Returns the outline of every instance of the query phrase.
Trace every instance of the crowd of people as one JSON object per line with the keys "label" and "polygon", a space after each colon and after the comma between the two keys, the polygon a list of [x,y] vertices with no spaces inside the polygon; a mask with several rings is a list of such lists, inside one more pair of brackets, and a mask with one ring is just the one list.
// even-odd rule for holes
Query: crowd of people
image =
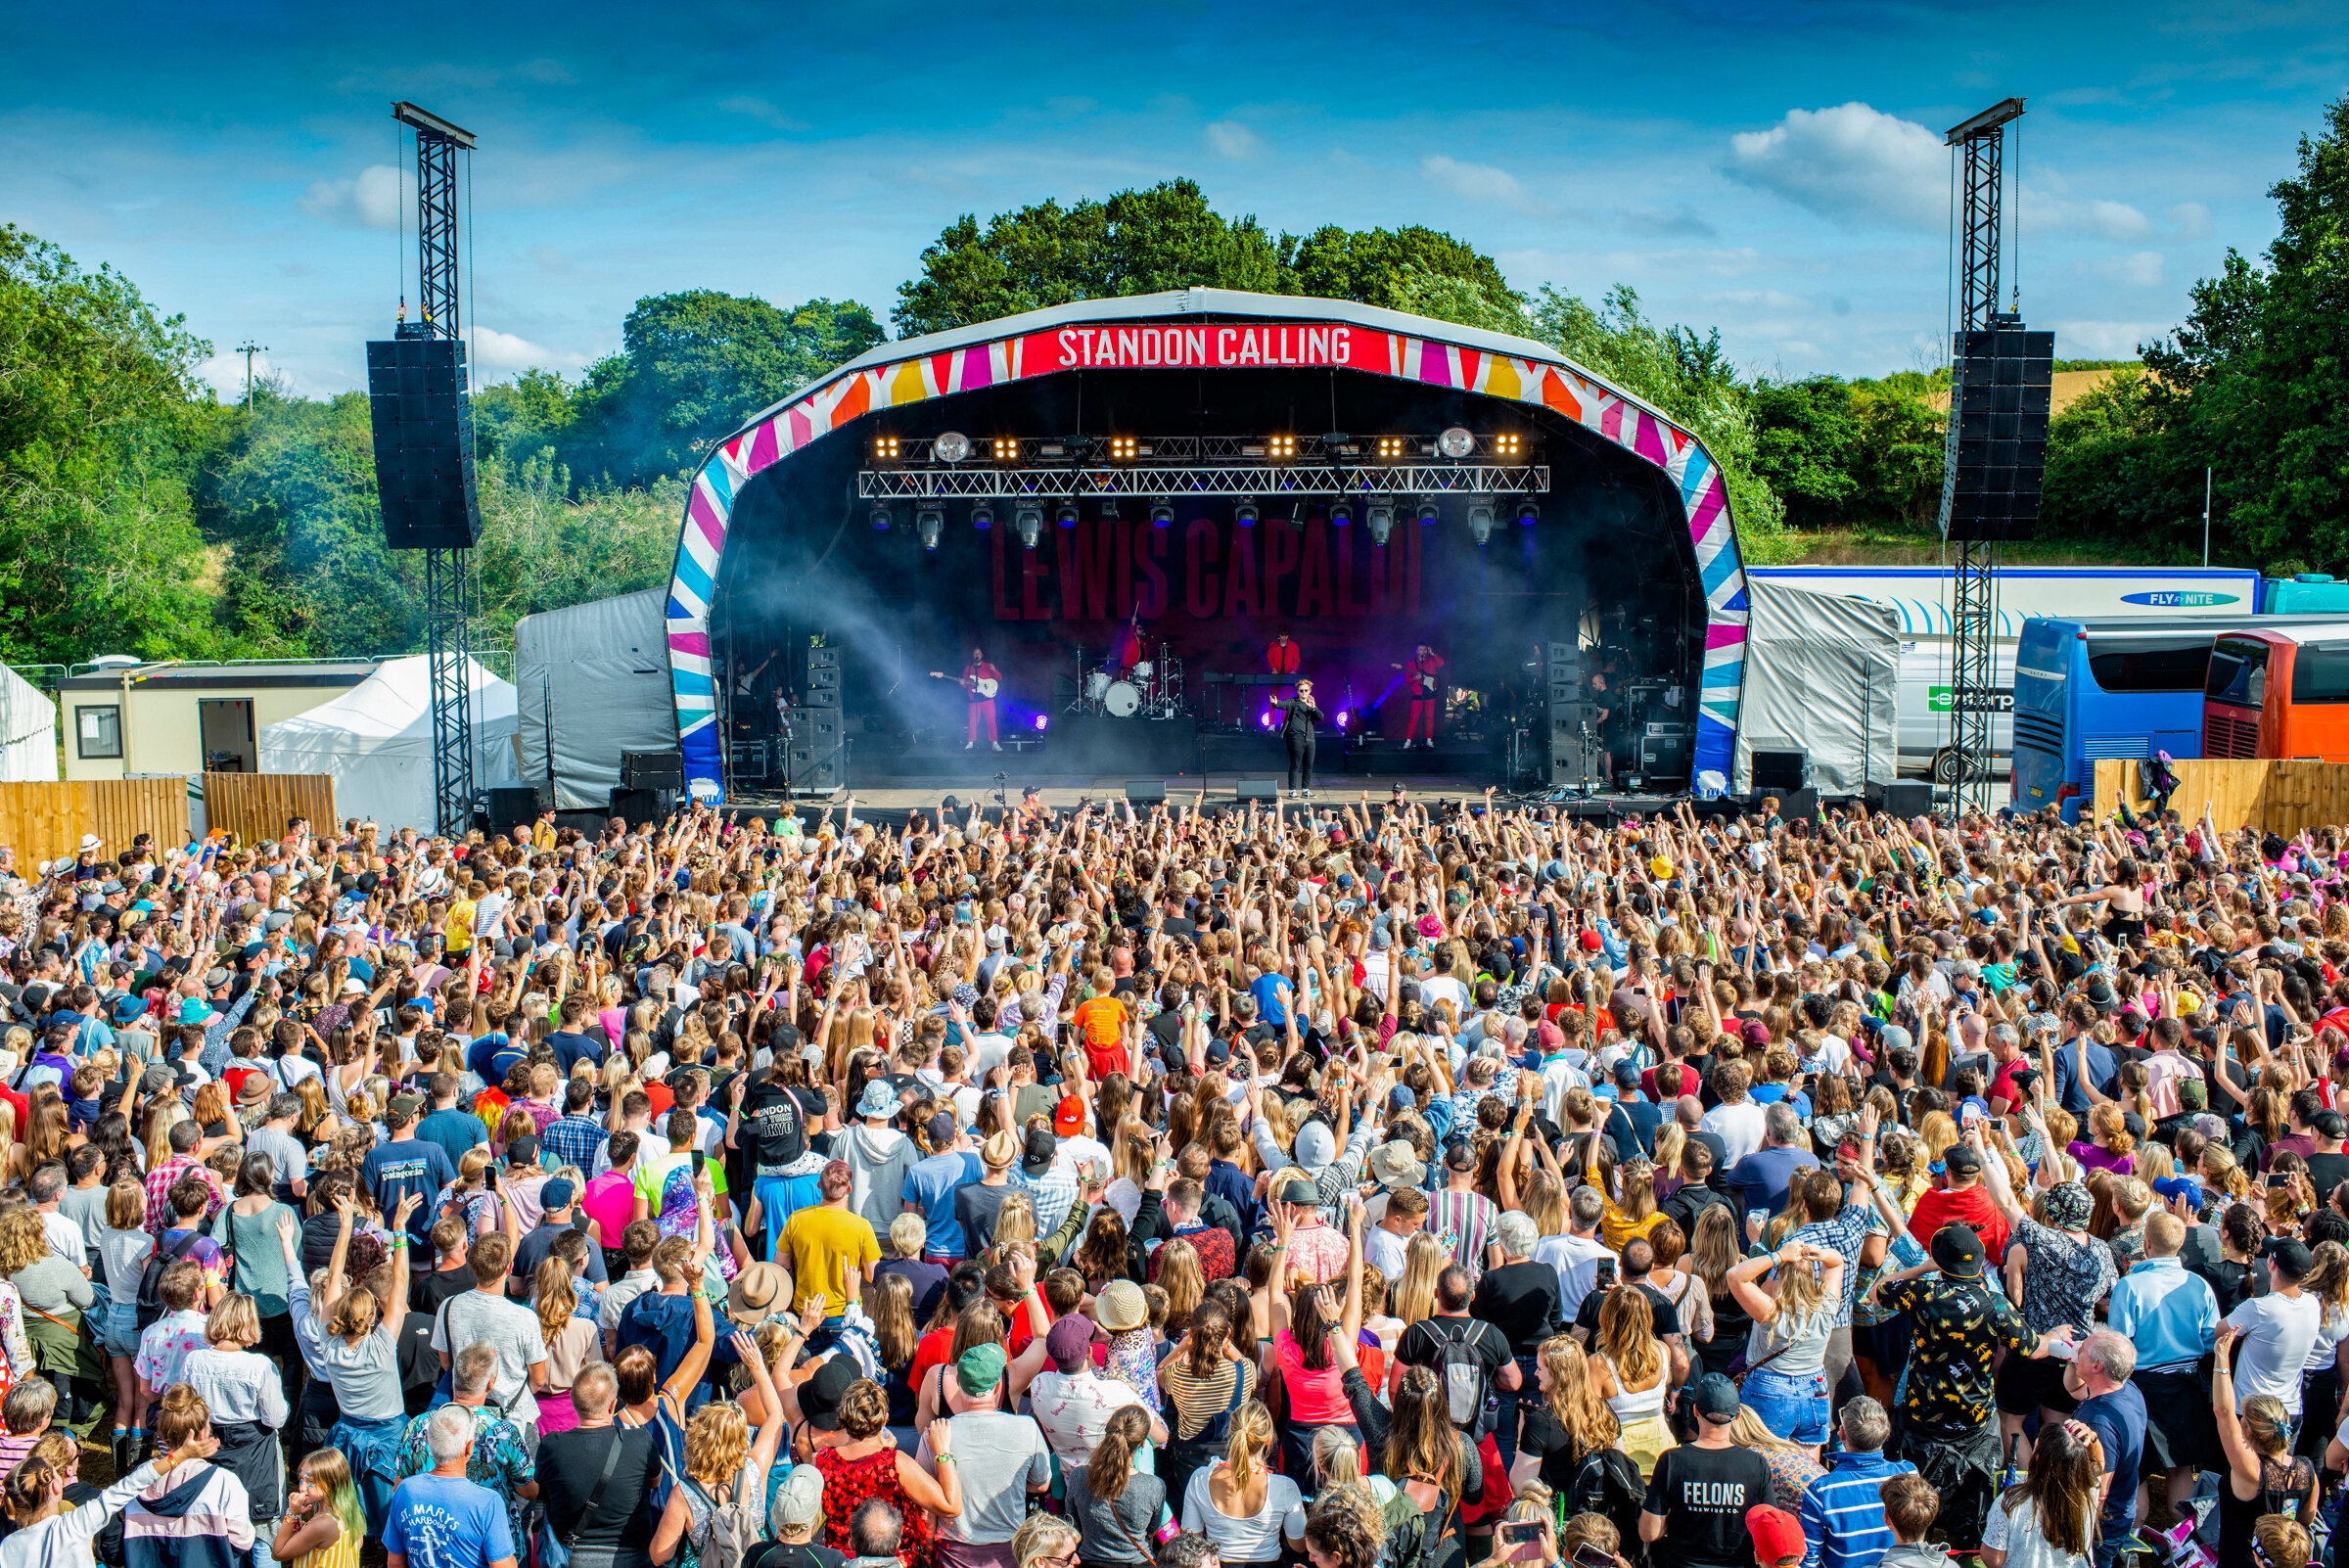
{"label": "crowd of people", "polygon": [[[1487,797],[1465,803],[857,813],[532,826],[458,844],[356,822],[253,845],[100,843],[37,867],[0,850],[0,1484],[10,1520],[0,1566],[514,1568],[1447,1568],[1482,1560],[1586,1568],[2110,1568],[2117,1560],[2299,1568],[2326,1551],[2349,1386],[2349,835],[2231,831],[2170,811],[2069,826],[2048,815],[1903,821],[1863,810],[1583,819]],[[83,1455],[111,1449],[111,1484],[82,1482]]]}

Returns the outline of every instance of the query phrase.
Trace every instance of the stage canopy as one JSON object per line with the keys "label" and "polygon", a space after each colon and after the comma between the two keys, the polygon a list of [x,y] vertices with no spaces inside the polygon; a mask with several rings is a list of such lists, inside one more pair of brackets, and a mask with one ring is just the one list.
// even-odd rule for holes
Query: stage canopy
{"label": "stage canopy", "polygon": [[[1311,650],[1317,616],[1345,661],[1322,680],[1384,724],[1378,682],[1422,640],[1497,690],[1547,640],[1603,641],[1594,628],[1613,604],[1634,637],[1644,623],[1695,717],[1693,771],[1731,775],[1748,632],[1746,588],[1721,473],[1695,437],[1544,344],[1348,302],[1198,289],[1070,304],[881,346],[753,418],[716,447],[692,481],[665,611],[675,723],[690,790],[705,799],[725,791],[721,695],[740,696],[759,645],[738,628],[757,617],[769,649],[841,629],[826,618],[885,620],[895,653],[873,656],[872,699],[902,705],[983,637],[1014,688],[1137,615],[1166,622],[1181,657],[1232,664],[1241,642],[1295,622]],[[1092,432],[1091,462],[1115,462],[1110,433],[1286,431],[1338,450],[1318,433],[1400,431],[1452,426],[1520,429],[1544,448],[1538,522],[1521,529],[1512,510],[1471,549],[1458,496],[1447,496],[1444,527],[1415,528],[1407,499],[1390,548],[1363,541],[1362,511],[1267,496],[1176,496],[1163,519],[1140,493],[1047,521],[1038,547],[1023,550],[1002,498],[992,519],[956,508],[943,548],[925,555],[910,539],[909,514],[880,533],[867,521],[875,452],[954,431],[970,436],[983,466],[999,430],[1028,438],[1019,460],[1052,467],[1062,449],[1033,437]],[[1388,708],[1399,740],[1404,702]],[[1215,649],[1184,648],[1185,631]]]}

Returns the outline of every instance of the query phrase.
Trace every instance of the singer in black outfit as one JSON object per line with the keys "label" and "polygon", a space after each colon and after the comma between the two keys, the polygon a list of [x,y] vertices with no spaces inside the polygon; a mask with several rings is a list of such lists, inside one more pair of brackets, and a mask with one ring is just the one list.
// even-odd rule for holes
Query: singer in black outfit
{"label": "singer in black outfit", "polygon": [[1273,698],[1271,706],[1283,712],[1282,733],[1288,752],[1288,786],[1292,795],[1311,797],[1315,745],[1314,723],[1324,716],[1313,700],[1313,682],[1300,679],[1292,696]]}

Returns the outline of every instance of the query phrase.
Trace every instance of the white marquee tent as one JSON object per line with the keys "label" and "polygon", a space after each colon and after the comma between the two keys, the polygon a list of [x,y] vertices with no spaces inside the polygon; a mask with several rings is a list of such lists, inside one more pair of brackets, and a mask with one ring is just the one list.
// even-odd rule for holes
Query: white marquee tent
{"label": "white marquee tent", "polygon": [[[261,730],[259,766],[262,773],[332,774],[335,780],[338,816],[376,820],[386,831],[409,825],[430,832],[436,819],[429,661],[424,655],[389,660],[364,681],[329,703]],[[517,688],[468,660],[475,745],[476,787],[517,778]]]}
{"label": "white marquee tent", "polygon": [[59,776],[59,755],[56,732],[57,705],[11,669],[0,667],[0,782],[56,781]]}

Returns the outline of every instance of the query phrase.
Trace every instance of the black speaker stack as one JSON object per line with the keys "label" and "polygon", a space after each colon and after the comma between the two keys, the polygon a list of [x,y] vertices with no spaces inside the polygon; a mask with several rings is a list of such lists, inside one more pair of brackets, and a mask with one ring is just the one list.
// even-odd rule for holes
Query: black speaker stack
{"label": "black speaker stack", "polygon": [[1757,739],[1753,744],[1750,754],[1750,787],[1755,794],[1783,796],[1806,787],[1809,781],[1807,753],[1788,742],[1772,742]]}
{"label": "black speaker stack", "polygon": [[843,710],[843,667],[840,648],[820,645],[807,648],[799,705],[788,710],[789,737],[785,757],[785,772],[789,787],[795,791],[829,793],[843,788],[846,782],[845,724]]}
{"label": "black speaker stack", "polygon": [[510,835],[516,828],[533,825],[539,811],[552,806],[552,786],[548,783],[492,786],[484,792],[481,817],[478,825],[492,836]]}
{"label": "black speaker stack", "polygon": [[390,548],[469,548],[479,539],[480,518],[464,345],[460,340],[408,334],[366,344],[369,404],[379,498]]}
{"label": "black speaker stack", "polygon": [[2039,517],[2050,408],[2054,333],[2025,330],[2018,315],[1993,315],[1991,327],[1958,332],[1954,339],[1952,425],[1956,457],[1947,474],[1943,512],[1946,537],[1954,541],[2000,542],[2032,539]]}
{"label": "black speaker stack", "polygon": [[[1594,707],[1587,702],[1581,648],[1572,642],[1552,641],[1546,649],[1549,730],[1550,784],[1554,788],[1581,787],[1587,779],[1593,787],[1606,782],[1597,776],[1598,759]],[[1594,727],[1586,744],[1586,727]]]}

